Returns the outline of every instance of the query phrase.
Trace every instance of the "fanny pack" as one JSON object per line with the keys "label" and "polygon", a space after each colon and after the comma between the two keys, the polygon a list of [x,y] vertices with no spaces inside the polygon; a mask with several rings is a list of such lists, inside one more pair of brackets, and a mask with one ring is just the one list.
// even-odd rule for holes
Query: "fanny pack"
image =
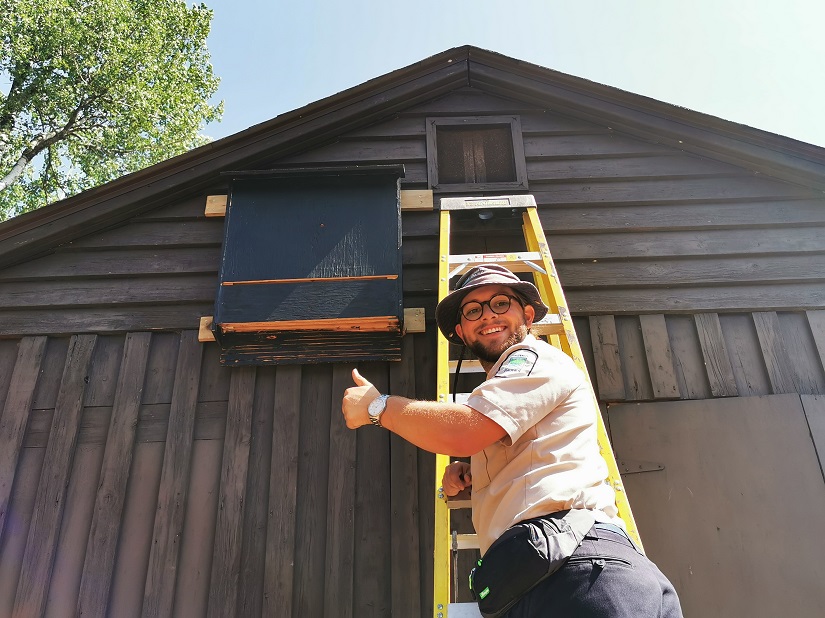
{"label": "fanny pack", "polygon": [[519,522],[504,532],[490,547],[470,574],[470,588],[484,618],[500,618],[525,594],[564,565],[596,521],[592,510],[572,509]]}

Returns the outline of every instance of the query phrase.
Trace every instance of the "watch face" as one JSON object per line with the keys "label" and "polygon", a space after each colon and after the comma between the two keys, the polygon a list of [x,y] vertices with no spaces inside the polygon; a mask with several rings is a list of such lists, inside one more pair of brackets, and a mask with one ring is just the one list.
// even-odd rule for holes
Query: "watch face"
{"label": "watch face", "polygon": [[387,396],[381,395],[370,403],[368,407],[368,411],[371,416],[377,416],[381,414],[386,406],[386,402]]}

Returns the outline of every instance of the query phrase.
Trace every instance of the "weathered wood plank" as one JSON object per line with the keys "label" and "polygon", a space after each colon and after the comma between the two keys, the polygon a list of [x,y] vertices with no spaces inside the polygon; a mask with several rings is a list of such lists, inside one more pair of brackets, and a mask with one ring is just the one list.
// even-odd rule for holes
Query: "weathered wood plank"
{"label": "weathered wood plank", "polygon": [[[122,359],[125,336],[116,335],[112,336],[98,336],[89,371],[89,378],[85,396],[85,409],[102,406],[111,407],[114,402],[117,384],[117,379]],[[108,413],[106,425],[108,428]]]}
{"label": "weathered wood plank", "polygon": [[590,158],[567,158],[562,156],[549,159],[527,160],[528,176],[531,182],[538,181],[582,179],[588,181],[601,178],[624,179],[666,177],[678,177],[696,175],[736,175],[741,174],[742,169],[732,165],[679,153],[673,150],[669,155],[662,153],[646,156],[633,155],[620,157]]}
{"label": "weathered wood plank", "polygon": [[31,405],[47,341],[45,337],[27,337],[20,340],[16,359],[0,422],[0,543],[3,539],[11,494]]}
{"label": "weathered wood plank", "polygon": [[639,318],[649,374],[655,399],[672,399],[681,397],[673,365],[673,356],[664,315],[657,315],[641,315]]}
{"label": "weathered wood plank", "polygon": [[1,306],[10,309],[30,309],[59,310],[63,308],[73,309],[79,306],[100,305],[115,307],[125,304],[140,305],[197,302],[206,303],[214,300],[217,278],[216,274],[200,275],[166,276],[112,279],[72,280],[0,283]]}
{"label": "weathered wood plank", "polygon": [[595,380],[600,400],[604,402],[622,401],[626,399],[626,395],[614,316],[590,316],[589,321],[591,337],[595,362]]}
{"label": "weathered wood plank", "polygon": [[825,368],[825,310],[815,310],[811,311],[807,311],[806,315],[813,339],[820,358],[821,367]]}
{"label": "weathered wood plank", "polygon": [[666,319],[667,329],[673,355],[673,364],[681,398],[686,399],[708,399],[713,396],[711,390],[696,327],[693,316],[687,315],[669,315]]}
{"label": "weathered wood plank", "polygon": [[329,516],[327,506],[329,462],[328,458],[332,401],[331,389],[332,369],[330,365],[305,366],[302,372],[301,393],[301,408],[298,469],[299,484],[296,503],[296,522],[294,540],[296,550],[293,555],[294,564],[293,595],[292,615],[323,616],[324,597],[319,585],[325,575],[326,537],[327,520]]}
{"label": "weathered wood plank", "polygon": [[789,369],[794,378],[797,393],[815,395],[825,392],[825,372],[822,368],[820,358],[805,314],[800,312],[783,312],[778,315],[780,332],[790,361]]}
{"label": "weathered wood plank", "polygon": [[276,367],[259,367],[257,371],[254,406],[252,416],[252,436],[250,445],[249,468],[244,510],[242,554],[237,616],[262,616],[264,578],[269,499],[269,486],[271,463],[272,436],[274,423],[273,415],[276,387]]}
{"label": "weathered wood plank", "polygon": [[78,614],[86,613],[91,616],[105,615],[107,610],[126,490],[134,448],[135,429],[141,400],[151,337],[150,333],[130,333],[126,338],[112,413],[88,541],[77,607]]}
{"label": "weathered wood plank", "polygon": [[753,258],[719,257],[712,259],[686,259],[650,260],[631,262],[624,260],[591,260],[572,262],[560,260],[556,262],[558,273],[566,289],[576,289],[590,287],[641,287],[654,286],[701,285],[744,283],[822,282],[825,278],[825,255],[800,255],[796,256],[761,256]]}
{"label": "weathered wood plank", "polygon": [[214,302],[199,302],[190,304],[151,306],[153,305],[118,305],[111,308],[84,308],[80,307],[43,309],[0,310],[0,336],[17,336],[28,333],[35,335],[52,335],[56,336],[86,333],[99,333],[103,332],[118,333],[141,330],[158,330],[189,329],[197,327],[201,316],[214,310]]}
{"label": "weathered wood plank", "polygon": [[619,353],[620,355],[625,386],[626,399],[631,401],[650,400],[654,397],[646,358],[646,354],[639,320],[637,316],[624,316],[615,318]]}
{"label": "weathered wood plank", "polygon": [[294,572],[297,486],[298,471],[299,431],[301,400],[301,365],[286,365],[277,367],[269,487],[269,499],[263,603],[264,615],[274,616],[280,613],[287,616],[293,615],[292,607]]}
{"label": "weathered wood plank", "polygon": [[45,456],[45,463],[40,476],[32,519],[29,530],[20,578],[15,599],[14,616],[40,616],[44,613],[49,587],[43,582],[50,582],[56,553],[58,536],[65,507],[65,492],[68,485],[68,476],[73,464],[86,383],[86,377],[96,340],[95,335],[80,335],[71,339],[66,359]]}
{"label": "weathered wood plank", "polygon": [[328,481],[326,549],[324,591],[324,615],[333,615],[348,618],[353,615],[353,595],[355,539],[354,534],[355,498],[356,432],[347,428],[341,413],[341,401],[344,390],[353,384],[350,365],[336,364],[332,370],[332,389],[330,419],[329,477]]}
{"label": "weathered wood plank", "polygon": [[54,408],[59,392],[61,380],[65,366],[66,357],[69,347],[70,337],[60,338],[49,338],[43,358],[40,365],[40,373],[30,407],[31,411],[39,408]]}
{"label": "weathered wood plank", "polygon": [[[355,572],[359,574],[354,583],[354,616],[367,615],[379,616],[391,613],[391,548],[390,505],[386,497],[391,496],[390,471],[390,437],[388,431],[372,427],[358,429],[356,475],[356,512],[355,529],[356,539]],[[388,392],[388,365],[383,363],[369,363],[358,367],[361,374],[371,381],[380,392]]]}
{"label": "weathered wood plank", "polygon": [[602,203],[606,204],[641,203],[654,201],[677,200],[683,201],[733,199],[800,198],[816,199],[821,197],[815,190],[774,180],[766,177],[757,177],[744,174],[738,177],[693,177],[650,180],[579,182],[556,182],[531,185],[531,190],[538,203],[547,203],[555,199],[555,203],[564,204]]}
{"label": "weathered wood plank", "polygon": [[6,282],[42,279],[99,277],[114,278],[121,276],[137,276],[141,275],[217,273],[220,259],[219,247],[201,248],[174,247],[170,248],[154,248],[123,248],[107,250],[95,250],[71,252],[60,252],[0,271],[0,281]]}
{"label": "weathered wood plank", "polygon": [[186,532],[182,538],[175,594],[175,602],[172,615],[176,618],[202,618],[206,615],[210,589],[211,566],[220,492],[223,440],[197,440],[193,443],[191,471],[185,519],[183,528]]}
{"label": "weathered wood plank", "polygon": [[574,157],[610,155],[624,155],[673,153],[672,149],[665,146],[628,137],[614,133],[595,134],[529,135],[524,137],[524,146],[525,156],[528,160],[542,158],[562,158],[567,159]]}
{"label": "weathered wood plank", "polygon": [[445,95],[403,110],[398,116],[405,117],[433,114],[444,115],[461,115],[501,113],[519,113],[540,112],[544,111],[540,107],[517,100],[490,94],[480,89],[469,87],[463,87],[453,90]]}
{"label": "weathered wood plank", "polygon": [[[81,444],[79,438],[70,474],[65,500],[65,507],[58,537],[58,544],[51,579],[49,583],[45,615],[51,618],[72,618],[76,616],[76,607],[87,544],[89,527],[94,511],[96,490],[104,452],[105,431],[99,444]],[[30,449],[30,451],[45,453],[45,449]]]}
{"label": "weathered wood plank", "polygon": [[723,201],[707,203],[656,203],[641,205],[598,205],[560,206],[553,203],[538,203],[538,211],[544,227],[547,231],[590,232],[641,231],[645,230],[656,231],[703,229],[719,229],[734,227],[766,227],[813,224],[821,226],[825,221],[825,213],[822,200],[787,200],[757,201]]}
{"label": "weathered wood plank", "polygon": [[[418,590],[420,566],[419,557],[420,544],[418,522],[419,511],[417,447],[394,434],[390,434],[390,473],[391,543],[391,607],[393,616],[416,618],[422,615]],[[390,393],[411,398],[416,398],[415,385],[415,349],[413,337],[406,337],[402,342],[402,362],[390,364]]]}
{"label": "weathered wood plank", "polygon": [[22,449],[18,459],[15,480],[9,500],[7,523],[5,534],[0,544],[0,616],[7,617],[12,616],[15,594],[22,566],[29,526],[34,509],[38,479],[44,458],[45,449]]}
{"label": "weathered wood plank", "polygon": [[733,370],[720,323],[718,313],[701,313],[694,315],[694,319],[700,343],[706,371],[710,386],[711,392],[714,397],[721,397],[738,396],[738,391]]}
{"label": "weathered wood plank", "polygon": [[176,577],[189,483],[202,350],[194,330],[181,332],[177,354],[162,473],[155,516],[153,538],[146,579],[142,612],[143,616],[172,616]]}
{"label": "weathered wood plank", "polygon": [[412,138],[414,139],[378,140],[340,141],[297,155],[280,160],[285,164],[308,163],[314,164],[327,163],[405,162],[412,160],[426,160],[426,144],[424,138]]}
{"label": "weathered wood plank", "polygon": [[180,333],[169,332],[153,334],[147,363],[146,378],[142,400],[142,405],[148,405],[161,403],[168,404],[172,401],[176,378],[176,370],[181,343]]}
{"label": "weathered wood plank", "polygon": [[771,392],[770,381],[765,366],[752,316],[747,312],[737,314],[719,314],[721,328],[733,370],[739,396],[766,395]]}
{"label": "weathered wood plank", "polygon": [[770,380],[772,392],[776,394],[791,393],[797,392],[795,381],[787,350],[785,346],[776,312],[753,312],[753,319],[762,352],[763,358]]}
{"label": "weathered wood plank", "polygon": [[[218,219],[212,220],[203,217],[203,201],[200,201],[200,219],[192,221],[179,221],[172,224],[168,220],[146,221],[134,220],[127,225],[92,234],[73,241],[63,246],[67,253],[89,249],[109,249],[116,250],[144,248],[165,251],[181,248],[190,248],[190,253],[197,254],[192,252],[191,248],[204,247],[218,247],[222,244],[224,222]],[[210,251],[204,251],[205,256]]]}
{"label": "weathered wood plank", "polygon": [[762,310],[789,311],[803,310],[825,306],[825,283],[803,284],[735,285],[726,286],[673,288],[669,290],[640,288],[595,290],[565,290],[570,311],[575,314],[627,314],[652,313],[723,312]]}
{"label": "weathered wood plank", "polygon": [[236,615],[236,609],[240,570],[241,547],[243,532],[242,528],[251,435],[251,426],[256,367],[242,367],[232,371],[222,465],[220,493],[213,556],[209,600],[207,615],[211,617],[230,618]]}

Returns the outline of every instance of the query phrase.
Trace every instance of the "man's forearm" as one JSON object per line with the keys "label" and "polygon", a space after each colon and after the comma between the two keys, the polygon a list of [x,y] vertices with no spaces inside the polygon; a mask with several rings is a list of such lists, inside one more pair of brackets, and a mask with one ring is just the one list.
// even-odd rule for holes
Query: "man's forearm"
{"label": "man's forearm", "polygon": [[496,423],[472,408],[461,404],[419,401],[393,395],[387,401],[387,408],[381,416],[381,423],[384,427],[423,449],[433,452],[461,456],[467,456],[477,453],[496,441],[504,437],[505,431]]}

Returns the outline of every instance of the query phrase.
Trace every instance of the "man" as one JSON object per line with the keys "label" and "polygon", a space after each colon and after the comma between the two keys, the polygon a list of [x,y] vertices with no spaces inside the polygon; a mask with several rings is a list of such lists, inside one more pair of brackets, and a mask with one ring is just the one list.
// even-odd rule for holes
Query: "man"
{"label": "man", "polygon": [[[446,467],[442,483],[448,497],[472,485],[473,520],[483,556],[481,570],[496,570],[490,590],[498,589],[496,577],[512,576],[530,590],[513,593],[500,604],[508,618],[540,616],[645,618],[682,616],[673,586],[629,539],[617,514],[613,489],[605,482],[608,467],[599,453],[593,395],[585,376],[565,354],[528,333],[532,323],[544,317],[548,311],[535,287],[499,265],[483,265],[470,269],[436,308],[437,325],[449,340],[460,339],[479,359],[489,378],[472,392],[466,405],[411,400],[402,397],[382,395],[354,369],[355,386],[346,390],[341,408],[349,428],[373,423],[382,426],[428,451],[471,457],[471,463],[455,462]],[[491,546],[506,530],[508,539],[524,525],[538,525],[537,531],[560,530],[554,573],[534,583],[531,574],[520,571],[522,559],[507,557],[514,543]]]}

